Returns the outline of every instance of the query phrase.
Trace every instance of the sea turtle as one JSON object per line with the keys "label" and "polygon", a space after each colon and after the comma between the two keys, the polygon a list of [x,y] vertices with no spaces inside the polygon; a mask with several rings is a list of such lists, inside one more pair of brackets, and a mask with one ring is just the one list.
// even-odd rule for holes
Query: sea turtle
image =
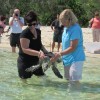
{"label": "sea turtle", "polygon": [[52,68],[52,70],[57,77],[59,78],[63,78],[63,76],[62,76],[57,68],[57,62],[58,62],[59,64],[61,61],[61,59],[56,60],[58,61],[56,62],[52,62],[51,63],[50,58],[54,56],[55,55],[51,52],[47,52],[49,53],[45,53],[45,54],[47,57],[42,60],[40,60],[38,65],[35,65],[31,67],[26,69],[27,72],[32,72],[39,68],[41,65],[43,68],[44,73],[48,68]]}

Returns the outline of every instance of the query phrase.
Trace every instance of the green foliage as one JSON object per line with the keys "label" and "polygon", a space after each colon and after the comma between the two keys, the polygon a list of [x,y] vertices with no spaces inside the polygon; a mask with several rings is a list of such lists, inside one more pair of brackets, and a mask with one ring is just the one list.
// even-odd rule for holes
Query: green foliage
{"label": "green foliage", "polygon": [[57,13],[61,13],[61,11],[67,8],[68,8],[72,9],[75,14],[78,18],[79,19],[79,23],[84,27],[87,26],[89,20],[93,17],[94,13],[96,10],[100,10],[100,0],[0,0],[0,5],[3,5],[1,6],[0,7],[0,15],[2,15],[2,14],[7,16],[8,18],[11,14],[12,16],[12,13],[15,8],[19,8],[21,12],[21,16],[24,16],[28,11],[33,10],[37,13],[40,21],[43,25],[50,25],[52,21],[56,18]]}

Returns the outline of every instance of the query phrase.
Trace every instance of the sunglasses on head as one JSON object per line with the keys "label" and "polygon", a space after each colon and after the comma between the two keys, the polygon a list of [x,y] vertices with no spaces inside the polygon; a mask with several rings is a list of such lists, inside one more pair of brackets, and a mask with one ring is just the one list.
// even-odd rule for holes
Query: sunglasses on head
{"label": "sunglasses on head", "polygon": [[38,24],[36,23],[28,23],[28,26],[32,26],[33,25],[34,26]]}

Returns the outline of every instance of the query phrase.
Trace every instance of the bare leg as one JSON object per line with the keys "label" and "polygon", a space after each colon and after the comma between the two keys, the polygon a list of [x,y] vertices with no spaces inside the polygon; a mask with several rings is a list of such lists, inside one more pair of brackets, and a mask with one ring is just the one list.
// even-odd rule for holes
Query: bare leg
{"label": "bare leg", "polygon": [[52,45],[52,53],[54,51],[55,43],[53,40]]}
{"label": "bare leg", "polygon": [[16,53],[16,47],[12,47],[12,53]]}
{"label": "bare leg", "polygon": [[80,82],[78,81],[71,81],[70,83],[75,86],[79,86]]}
{"label": "bare leg", "polygon": [[58,53],[60,48],[60,43],[58,43]]}
{"label": "bare leg", "polygon": [[70,67],[66,66],[68,67],[64,67],[64,75],[65,79],[69,81],[70,80],[70,76],[69,73]]}

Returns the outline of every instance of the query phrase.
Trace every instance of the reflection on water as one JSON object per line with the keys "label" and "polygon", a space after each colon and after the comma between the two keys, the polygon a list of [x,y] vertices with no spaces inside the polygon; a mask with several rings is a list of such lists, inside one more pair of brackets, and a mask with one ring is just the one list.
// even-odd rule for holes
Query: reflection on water
{"label": "reflection on water", "polygon": [[[100,58],[97,58],[87,57],[87,59],[84,65],[83,74],[82,86],[80,91],[68,91],[68,84],[65,79],[58,79],[53,73],[51,69],[48,69],[48,72],[47,70],[46,75],[49,77],[43,78],[39,78],[35,76],[28,80],[28,84],[25,84],[21,82],[18,76],[16,64],[17,54],[13,54],[9,52],[6,49],[5,51],[1,49],[0,52],[0,100],[66,100],[100,100]],[[58,66],[58,67],[63,75],[63,69],[62,64],[61,62]]]}

